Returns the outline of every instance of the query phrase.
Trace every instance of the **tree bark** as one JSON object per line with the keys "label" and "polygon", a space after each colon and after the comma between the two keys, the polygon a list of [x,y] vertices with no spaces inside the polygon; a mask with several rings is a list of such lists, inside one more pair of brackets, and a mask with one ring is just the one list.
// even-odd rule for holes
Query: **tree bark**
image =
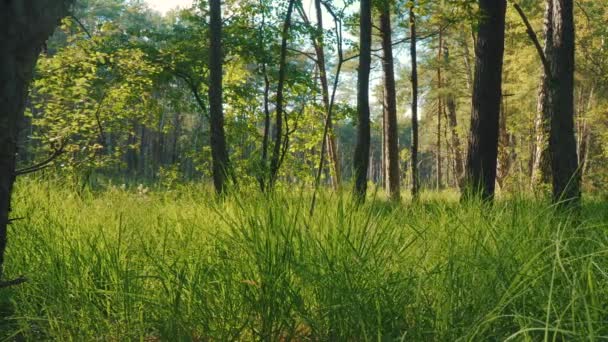
{"label": "tree bark", "polygon": [[465,196],[479,196],[486,201],[494,199],[495,187],[498,146],[500,107],[502,88],[502,74],[504,51],[506,0],[478,0],[482,16],[479,25],[476,46],[476,59],[473,104],[466,170],[466,183]]}
{"label": "tree bark", "polygon": [[212,170],[215,189],[218,194],[223,194],[226,189],[226,182],[227,176],[230,171],[229,157],[227,149],[224,127],[223,100],[223,60],[222,37],[222,23],[221,0],[209,0],[210,14],[210,39],[209,62],[210,77],[209,90],[210,138],[210,143],[213,163]]}
{"label": "tree bark", "polygon": [[436,153],[436,186],[439,191],[442,187],[442,155],[441,153],[442,141],[441,137],[442,133],[442,129],[443,101],[443,97],[441,93],[443,86],[441,65],[443,44],[443,31],[441,27],[439,29],[438,44],[437,67],[437,82],[438,98],[437,96],[438,104],[437,110]]}
{"label": "tree bark", "polygon": [[360,49],[358,75],[358,84],[357,107],[358,116],[357,131],[357,141],[354,158],[355,186],[354,192],[357,200],[361,202],[365,200],[367,189],[367,173],[369,165],[370,145],[370,119],[369,96],[369,84],[371,64],[371,29],[372,25],[371,14],[371,0],[360,0]]}
{"label": "tree bark", "polygon": [[[449,93],[446,97],[446,103],[451,139],[451,146],[453,151],[452,168],[453,170],[455,183],[460,187],[461,185],[461,181],[464,175],[464,166],[460,139],[457,130],[458,125],[456,100],[453,94]],[[444,46],[444,61],[447,65],[450,61],[450,56],[448,47]],[[445,81],[448,88],[450,81],[448,77]]]}
{"label": "tree bark", "polygon": [[549,141],[553,183],[553,202],[578,205],[580,201],[580,176],[574,129],[574,79],[575,57],[575,32],[573,8],[573,0],[553,0],[553,31],[552,50],[548,57],[552,72],[549,89],[549,103],[551,110],[551,125]]}
{"label": "tree bark", "polygon": [[400,200],[400,177],[398,131],[396,91],[394,69],[394,62],[392,44],[391,10],[390,2],[386,1],[382,4],[382,11],[380,15],[380,24],[382,39],[383,59],[382,63],[384,75],[384,135],[385,165],[385,183],[389,196],[396,201]]}
{"label": "tree bark", "polygon": [[18,129],[18,124],[23,118],[28,89],[39,54],[45,42],[52,33],[62,17],[66,15],[71,1],[47,0],[9,0],[0,2],[0,133],[0,199],[0,280],[3,280],[3,270],[5,253],[7,242],[7,227],[10,222],[11,196],[15,179],[15,165],[17,149]]}
{"label": "tree bark", "polygon": [[315,0],[315,5],[317,20],[317,35],[314,40],[314,45],[317,57],[317,63],[320,73],[319,72],[322,93],[323,103],[324,106],[328,131],[326,138],[327,151],[328,157],[331,162],[332,176],[332,183],[334,190],[338,190],[341,185],[341,173],[337,150],[337,143],[333,127],[333,120],[331,116],[330,105],[330,97],[327,73],[326,61],[324,47],[324,35],[323,16],[321,4],[321,0]]}
{"label": "tree bark", "polygon": [[283,27],[281,48],[279,66],[279,76],[277,88],[275,122],[275,138],[270,168],[270,187],[273,188],[277,177],[281,162],[282,149],[284,144],[283,140],[284,98],[284,87],[286,75],[286,68],[287,48],[291,23],[295,0],[290,0],[288,7],[285,21]]}
{"label": "tree bark", "polygon": [[410,42],[411,75],[412,95],[411,110],[412,134],[411,157],[411,173],[412,181],[411,192],[413,200],[417,200],[419,195],[418,159],[418,147],[419,143],[418,122],[418,82],[417,59],[417,40],[416,25],[415,2],[412,2],[409,9]]}
{"label": "tree bark", "polygon": [[[548,140],[550,129],[551,116],[549,98],[549,90],[551,74],[550,65],[544,67],[541,78],[537,103],[537,112],[535,120],[535,139],[533,153],[533,161],[531,175],[531,184],[534,188],[541,184],[550,182],[551,177],[550,156],[548,146]],[[545,43],[542,55],[545,59],[553,54],[553,7],[552,0],[545,0],[545,6],[544,31],[545,39]]]}

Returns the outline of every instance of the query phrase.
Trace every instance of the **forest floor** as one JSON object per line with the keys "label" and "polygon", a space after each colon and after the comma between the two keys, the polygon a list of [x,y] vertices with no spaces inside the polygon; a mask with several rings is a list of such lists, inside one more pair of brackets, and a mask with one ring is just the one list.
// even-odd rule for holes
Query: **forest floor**
{"label": "forest floor", "polygon": [[492,207],[476,203],[460,204],[453,195],[426,197],[418,204],[396,205],[373,199],[357,208],[344,196],[322,193],[314,217],[308,216],[310,193],[279,194],[269,197],[253,192],[231,195],[219,202],[205,186],[162,191],[110,188],[103,191],[78,193],[55,183],[24,179],[18,184],[14,202],[14,216],[24,218],[11,224],[6,277],[28,276],[28,283],[0,292],[0,339],[15,340],[273,340],[403,340],[407,341],[504,340],[599,340],[608,339],[608,201],[587,198],[578,217],[556,210],[543,201],[516,197],[498,200]]}

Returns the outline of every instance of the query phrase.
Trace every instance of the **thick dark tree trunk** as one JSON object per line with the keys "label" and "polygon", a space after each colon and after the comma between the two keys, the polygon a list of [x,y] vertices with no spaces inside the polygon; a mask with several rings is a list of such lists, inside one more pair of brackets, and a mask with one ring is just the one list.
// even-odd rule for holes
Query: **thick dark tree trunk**
{"label": "thick dark tree trunk", "polygon": [[410,34],[410,45],[411,71],[412,97],[411,109],[412,131],[411,160],[412,186],[411,191],[413,200],[416,200],[419,195],[418,158],[418,147],[419,143],[418,122],[418,83],[417,60],[417,44],[416,21],[414,2],[413,1],[409,8]]}
{"label": "thick dark tree trunk", "polygon": [[18,134],[18,124],[23,118],[28,88],[38,56],[45,42],[52,33],[62,17],[66,15],[70,1],[60,0],[6,0],[0,2],[0,176],[0,281],[3,277],[3,269],[5,253],[7,242],[7,227],[10,221],[11,195],[15,178],[15,165]]}
{"label": "thick dark tree trunk", "polygon": [[227,150],[224,126],[223,101],[222,97],[223,93],[222,85],[223,73],[222,28],[221,0],[209,0],[210,12],[210,42],[209,59],[210,81],[209,85],[210,141],[213,163],[212,171],[215,188],[218,194],[224,193],[226,189],[226,182],[227,176],[230,171],[229,156]]}
{"label": "thick dark tree trunk", "polygon": [[466,170],[466,183],[465,196],[471,195],[478,196],[486,200],[493,200],[495,189],[499,127],[500,108],[502,89],[502,74],[504,51],[506,0],[478,0],[482,17],[479,24],[476,46],[476,59],[473,104]]}
{"label": "thick dark tree trunk", "polygon": [[282,150],[284,146],[283,136],[284,116],[284,87],[286,75],[286,70],[287,48],[289,36],[289,32],[291,28],[292,15],[295,3],[295,0],[290,0],[289,3],[283,27],[281,48],[279,65],[278,86],[277,84],[275,123],[275,139],[270,167],[270,187],[273,188],[277,177],[281,162]]}
{"label": "thick dark tree trunk", "polygon": [[380,26],[382,37],[384,84],[384,143],[386,153],[385,164],[385,183],[390,197],[394,200],[400,200],[400,178],[397,109],[393,51],[392,46],[392,35],[390,3],[386,0],[382,5],[382,11],[380,15]]}
{"label": "thick dark tree trunk", "polygon": [[575,57],[575,32],[573,8],[574,4],[573,0],[553,0],[553,31],[552,52],[547,56],[552,72],[549,88],[549,103],[551,110],[551,125],[549,142],[551,159],[553,184],[553,202],[578,204],[581,195],[580,188],[580,177],[574,129],[574,79]]}
{"label": "thick dark tree trunk", "polygon": [[370,118],[369,95],[369,86],[371,63],[371,30],[372,26],[371,13],[371,0],[360,0],[360,50],[358,74],[358,84],[357,107],[358,114],[357,131],[357,141],[354,158],[355,185],[354,192],[358,201],[364,201],[367,190],[367,176],[369,164],[370,148]]}

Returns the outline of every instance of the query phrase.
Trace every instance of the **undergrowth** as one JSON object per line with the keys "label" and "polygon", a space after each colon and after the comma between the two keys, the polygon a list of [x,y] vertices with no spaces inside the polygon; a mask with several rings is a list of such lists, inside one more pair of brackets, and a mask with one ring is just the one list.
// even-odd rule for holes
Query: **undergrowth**
{"label": "undergrowth", "polygon": [[480,203],[459,203],[453,195],[423,197],[420,203],[391,204],[373,197],[363,206],[352,205],[347,194],[321,193],[314,216],[307,214],[311,195],[306,191],[283,191],[270,196],[245,191],[217,200],[207,187],[186,187],[169,191],[111,188],[95,192],[76,192],[52,182],[21,180],[14,197],[14,216],[23,218],[11,225],[6,269],[10,276],[27,275],[29,283],[0,292],[0,337],[7,340],[216,340],[311,340],[315,341],[364,340],[391,341],[608,340],[608,203],[587,199],[580,215],[573,217],[541,201],[525,198],[501,199],[492,206]]}

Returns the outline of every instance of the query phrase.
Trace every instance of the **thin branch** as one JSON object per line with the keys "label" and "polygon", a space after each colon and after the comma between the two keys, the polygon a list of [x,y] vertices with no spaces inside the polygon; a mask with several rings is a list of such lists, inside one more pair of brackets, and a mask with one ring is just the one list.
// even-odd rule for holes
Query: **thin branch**
{"label": "thin branch", "polygon": [[50,157],[43,161],[34,165],[18,170],[16,170],[14,175],[17,176],[23,175],[39,171],[48,167],[51,163],[53,161],[57,158],[64,153],[64,148],[63,144],[60,148],[56,149]]}
{"label": "thin branch", "polygon": [[93,37],[89,31],[77,17],[73,15],[69,16],[75,21],[89,38],[92,39]]}
{"label": "thin branch", "polygon": [[303,51],[288,47],[287,50],[303,55],[314,62],[317,63],[317,59],[315,58],[314,54]]}
{"label": "thin branch", "polygon": [[551,69],[542,47],[535,32],[532,27],[527,17],[518,3],[513,3],[513,6],[519,14],[527,29],[527,33],[529,37],[532,41],[537,51],[540,58],[546,75],[551,75]]}

